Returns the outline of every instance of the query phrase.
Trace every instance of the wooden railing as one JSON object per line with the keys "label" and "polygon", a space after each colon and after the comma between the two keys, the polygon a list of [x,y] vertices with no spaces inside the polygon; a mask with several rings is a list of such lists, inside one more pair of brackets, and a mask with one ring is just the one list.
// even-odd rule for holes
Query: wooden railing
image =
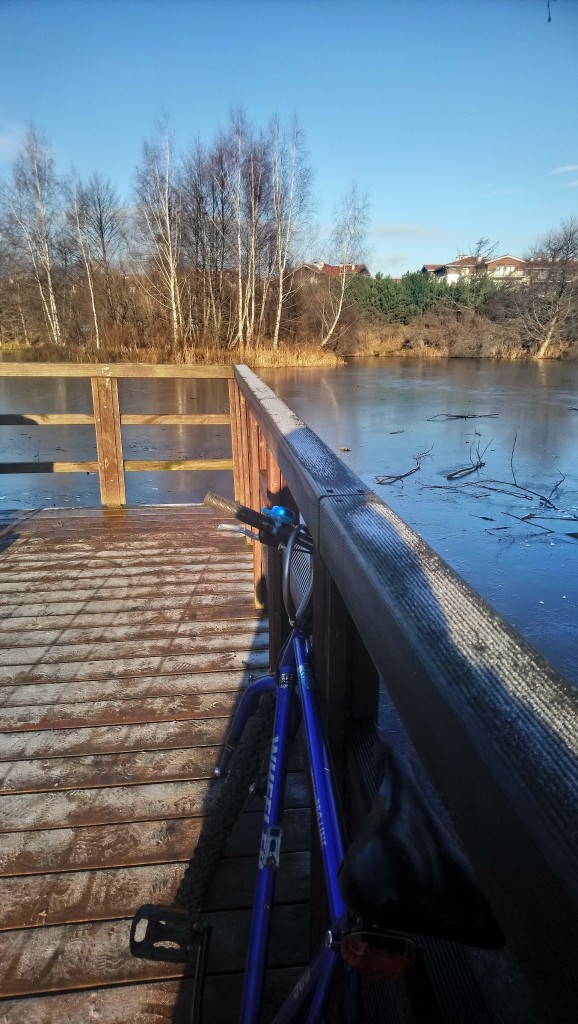
{"label": "wooden railing", "polygon": [[[376,718],[380,676],[421,761],[450,811],[455,827],[537,1001],[536,1020],[560,1023],[578,1020],[578,988],[575,978],[575,952],[578,947],[578,691],[541,658],[354,474],[256,375],[245,367],[235,367],[234,442],[243,472],[240,480],[241,500],[256,507],[268,500],[296,506],[312,533],[317,548],[313,648],[334,764],[355,803],[356,762],[368,752],[362,737],[376,734],[366,727]],[[278,568],[274,561],[269,567],[268,590],[273,657],[283,634]],[[255,552],[255,581],[263,577],[260,551]]]}
{"label": "wooden railing", "polygon": [[65,413],[38,414],[31,412],[0,414],[0,426],[24,424],[34,426],[95,424],[97,460],[75,462],[47,461],[0,463],[0,473],[95,472],[99,474],[101,502],[104,506],[115,507],[126,505],[125,472],[163,470],[234,470],[236,480],[239,472],[230,459],[125,460],[123,456],[122,427],[138,425],[182,425],[199,426],[231,424],[230,414],[136,414],[122,413],[119,404],[118,379],[153,379],[165,378],[192,379],[229,379],[229,400],[233,395],[232,366],[220,366],[119,364],[115,365],[79,364],[0,363],[0,376],[15,378],[90,378],[93,409],[92,415]]}

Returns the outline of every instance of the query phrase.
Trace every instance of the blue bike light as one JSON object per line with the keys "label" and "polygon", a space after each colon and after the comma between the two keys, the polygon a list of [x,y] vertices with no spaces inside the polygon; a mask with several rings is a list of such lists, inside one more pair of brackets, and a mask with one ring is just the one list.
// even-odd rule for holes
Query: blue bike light
{"label": "blue bike light", "polygon": [[274,520],[278,525],[286,525],[293,526],[295,519],[295,513],[285,507],[279,506],[274,506],[270,508],[265,507],[261,510],[263,514]]}

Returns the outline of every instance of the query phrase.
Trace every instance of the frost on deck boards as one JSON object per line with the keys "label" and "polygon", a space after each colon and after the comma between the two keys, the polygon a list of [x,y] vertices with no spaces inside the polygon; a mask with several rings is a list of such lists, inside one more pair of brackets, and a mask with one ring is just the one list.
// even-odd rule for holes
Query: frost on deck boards
{"label": "frost on deck boards", "polygon": [[[105,1024],[185,1024],[188,1020],[190,986],[179,967],[133,960],[128,953],[129,924],[136,907],[145,902],[170,903],[214,792],[210,777],[231,711],[249,673],[267,668],[267,624],[252,605],[252,555],[244,540],[217,532],[218,515],[197,505],[119,510],[59,510],[0,514],[0,925],[0,1021],[4,1024],[79,1024],[90,1019]],[[214,926],[207,989],[206,1022],[222,1024],[235,1019],[253,890],[254,860],[260,825],[257,800],[236,827],[207,904]],[[284,838],[285,862],[279,878],[267,997],[267,1017],[296,976],[296,966],[307,958],[309,821],[303,777],[297,770],[290,775]]]}

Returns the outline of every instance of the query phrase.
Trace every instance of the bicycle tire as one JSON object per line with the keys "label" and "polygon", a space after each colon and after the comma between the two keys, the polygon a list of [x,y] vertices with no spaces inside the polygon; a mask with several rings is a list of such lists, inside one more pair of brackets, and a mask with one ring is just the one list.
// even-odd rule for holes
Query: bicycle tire
{"label": "bicycle tire", "polygon": [[275,708],[275,694],[267,693],[261,696],[257,709],[248,722],[239,743],[231,756],[228,773],[220,784],[216,799],[205,819],[199,839],[182,877],[175,898],[175,904],[195,914],[202,910],[212,880],[226,848],[233,828],[253,793],[255,783],[259,777],[264,759],[270,746]]}

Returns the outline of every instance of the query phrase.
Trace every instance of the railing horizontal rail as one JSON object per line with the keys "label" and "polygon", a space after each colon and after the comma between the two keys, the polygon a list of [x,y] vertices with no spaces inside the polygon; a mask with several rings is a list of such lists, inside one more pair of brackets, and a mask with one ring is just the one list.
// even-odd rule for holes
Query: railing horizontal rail
{"label": "railing horizontal rail", "polygon": [[0,366],[0,376],[15,377],[45,377],[70,378],[75,377],[122,378],[168,378],[199,379],[212,378],[231,379],[233,375],[233,367],[229,365],[149,364],[110,364],[32,363],[2,362]]}
{"label": "railing horizontal rail", "polygon": [[0,426],[13,426],[20,425],[35,426],[58,425],[87,425],[94,424],[94,416],[90,414],[74,414],[70,413],[46,414],[20,413],[22,414],[0,414]]}
{"label": "railing horizontal rail", "polygon": [[[231,422],[229,415],[222,414],[120,414],[121,426],[136,425],[227,425]],[[8,426],[25,425],[29,426],[64,425],[90,425],[95,423],[94,415],[65,413],[61,414],[44,414],[22,413],[20,414],[0,414],[0,426]]]}
{"label": "railing horizontal rail", "polygon": [[421,759],[449,809],[459,835],[511,945],[533,988],[545,1020],[562,1022],[578,1020],[578,990],[575,984],[575,951],[578,946],[578,693],[418,537],[247,367],[236,367],[235,376],[239,391],[316,542],[322,564],[336,586],[366,648],[396,706]]}
{"label": "railing horizontal rail", "polygon": [[[124,472],[159,471],[207,471],[224,470],[229,471],[233,469],[233,459],[210,459],[182,460],[123,460]],[[98,472],[100,464],[96,461],[60,462],[45,461],[1,463],[0,468],[0,475],[23,474],[63,473],[86,472]]]}
{"label": "railing horizontal rail", "polygon": [[231,416],[218,414],[125,414],[121,413],[121,425],[207,425],[211,426],[218,425],[229,425]]}
{"label": "railing horizontal rail", "polygon": [[180,470],[184,471],[233,470],[233,459],[204,459],[197,460],[124,460],[124,469],[129,472],[150,471],[167,471]]}
{"label": "railing horizontal rail", "polygon": [[99,463],[96,461],[80,461],[76,462],[52,461],[43,460],[45,461],[14,462],[0,463],[0,475],[25,474],[62,473],[87,472],[99,472]]}

